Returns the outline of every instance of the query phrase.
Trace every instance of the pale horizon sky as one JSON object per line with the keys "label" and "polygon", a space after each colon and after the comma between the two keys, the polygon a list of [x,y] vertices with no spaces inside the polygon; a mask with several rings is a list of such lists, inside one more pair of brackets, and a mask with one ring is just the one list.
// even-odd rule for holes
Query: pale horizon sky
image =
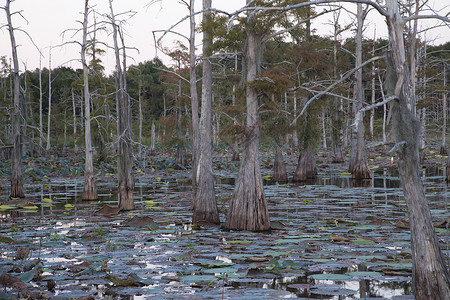
{"label": "pale horizon sky", "polygon": [[[85,1],[81,0],[16,0],[11,3],[11,11],[20,11],[27,21],[17,15],[13,19],[13,25],[27,32],[34,39],[35,47],[25,33],[16,31],[16,38],[21,71],[39,69],[39,53],[36,46],[42,51],[43,55],[41,63],[44,68],[49,68],[49,49],[51,45],[52,68],[63,65],[76,69],[81,68],[80,57],[80,45],[72,43],[59,47],[53,47],[74,40],[81,41],[81,33],[71,37],[71,32],[67,32],[62,40],[62,33],[69,29],[80,29],[81,25],[78,21],[82,21]],[[114,0],[113,5],[116,14],[133,10],[137,12],[124,27],[127,34],[125,41],[128,47],[136,47],[139,51],[129,49],[127,54],[134,59],[128,58],[128,65],[150,60],[155,57],[155,48],[152,30],[166,30],[188,14],[188,9],[177,0],[163,0],[147,6],[153,0]],[[386,37],[386,27],[382,18],[373,10],[365,21],[368,26],[365,32],[365,37],[372,38],[375,25],[378,36]],[[436,44],[441,44],[450,40],[450,25],[427,32],[426,40],[434,40]],[[213,7],[229,12],[233,12],[245,5],[245,0],[213,0]],[[11,57],[11,48],[8,30],[4,27],[0,32],[0,56]],[[322,35],[331,35],[331,29],[327,24],[333,17],[328,14],[313,22],[313,27]],[[450,5],[447,0],[429,0],[429,6],[435,10],[441,10],[444,15],[450,11]],[[115,61],[112,51],[108,50],[108,54],[102,57],[106,75],[110,74],[114,68]],[[96,10],[102,14],[109,13],[109,0],[90,0],[90,6],[95,6]],[[189,22],[187,20],[174,29],[187,35],[189,30]],[[419,22],[419,29],[428,27],[438,23],[435,19]],[[163,45],[171,48],[173,38],[182,39],[173,35],[168,35]],[[0,24],[4,25],[6,21],[5,11],[0,10]],[[112,46],[111,36],[103,35],[98,38],[105,41]],[[170,60],[159,51],[159,56],[165,64],[170,64]],[[196,42],[200,54],[201,37],[198,35]],[[202,1],[196,0],[196,10],[200,10]],[[355,11],[357,6],[349,4],[346,6]],[[6,0],[0,0],[0,6],[5,7]],[[351,22],[351,18],[346,17],[345,22]],[[324,9],[318,7],[315,11],[319,12]],[[195,21],[200,24],[200,16]]]}

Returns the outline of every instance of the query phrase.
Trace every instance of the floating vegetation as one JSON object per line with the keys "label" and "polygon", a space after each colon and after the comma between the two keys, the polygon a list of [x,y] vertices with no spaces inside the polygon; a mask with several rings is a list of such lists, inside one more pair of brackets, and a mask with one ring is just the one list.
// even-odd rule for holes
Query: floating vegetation
{"label": "floating vegetation", "polygon": [[[191,225],[190,197],[190,179],[170,172],[147,176],[140,171],[135,193],[136,211],[123,213],[118,209],[115,182],[108,181],[109,175],[98,181],[99,201],[85,202],[80,199],[83,186],[82,178],[56,178],[27,186],[27,201],[20,203],[19,199],[3,202],[0,206],[0,245],[1,249],[0,274],[6,274],[0,282],[6,289],[1,289],[0,297],[7,298],[18,294],[11,281],[36,297],[40,293],[50,297],[84,297],[105,298],[109,295],[131,300],[135,294],[158,298],[196,295],[200,298],[272,298],[289,297],[329,299],[344,299],[354,297],[391,298],[395,296],[411,295],[411,259],[410,240],[406,210],[398,178],[388,170],[379,167],[367,187],[354,187],[350,176],[341,170],[321,169],[318,177],[311,185],[279,184],[270,182],[270,176],[265,176],[265,191],[273,229],[268,233],[224,231],[218,226]],[[430,174],[424,180],[438,235],[445,240],[449,234],[447,229],[449,215],[447,199],[450,191],[442,176]],[[222,223],[233,191],[234,178],[224,171],[216,177],[216,195]],[[29,251],[25,257],[16,259],[18,246]],[[2,188],[0,198],[8,199],[7,190]]]}

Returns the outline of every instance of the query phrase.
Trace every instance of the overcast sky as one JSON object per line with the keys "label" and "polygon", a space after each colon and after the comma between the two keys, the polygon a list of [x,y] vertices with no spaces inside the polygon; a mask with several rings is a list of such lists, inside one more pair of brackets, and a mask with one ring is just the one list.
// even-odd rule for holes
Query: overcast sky
{"label": "overcast sky", "polygon": [[[81,41],[81,34],[72,36],[73,31],[66,32],[63,39],[62,33],[69,29],[80,29],[81,25],[78,21],[82,20],[85,0],[14,0],[11,5],[12,11],[21,11],[25,20],[18,15],[14,17],[13,24],[29,34],[38,48],[43,51],[42,66],[49,68],[49,48],[73,40]],[[140,51],[129,50],[127,54],[133,58],[128,60],[128,65],[135,64],[155,57],[155,50],[152,30],[165,30],[188,14],[188,9],[177,0],[163,0],[147,6],[153,0],[116,0],[112,3],[116,14],[132,10],[137,12],[128,22],[124,28],[127,34],[126,39],[127,46],[136,48]],[[21,62],[21,72],[26,68],[32,70],[39,67],[39,52],[23,32],[16,32],[19,58]],[[69,44],[65,46],[52,48],[52,68],[61,65],[66,65],[75,68],[81,68],[79,60],[80,47],[76,44]],[[366,22],[369,26],[364,34],[372,39],[375,25],[377,34],[386,37],[386,27],[383,20],[375,12],[370,13]],[[232,12],[245,5],[245,0],[213,0],[213,7]],[[426,34],[427,41],[432,39],[439,44],[450,41],[450,27],[444,27]],[[0,56],[11,57],[9,34],[4,27],[0,32]],[[315,22],[312,26],[321,34],[331,34],[331,29],[325,25],[332,17],[328,15]],[[450,9],[449,0],[429,0],[429,6],[437,11],[443,9],[443,14],[449,13]],[[90,0],[90,4],[101,14],[109,13],[108,0]],[[114,69],[114,60],[112,53],[102,58],[108,74]],[[187,34],[189,29],[189,24],[188,20],[174,29]],[[424,28],[437,23],[437,21],[421,22],[420,28]],[[0,13],[0,24],[6,24],[6,18],[3,9]],[[172,46],[171,39],[175,37],[173,35],[166,38],[164,45],[168,47]],[[170,64],[170,60],[159,53],[160,57],[166,64]],[[104,36],[99,39],[104,39],[108,44],[112,44],[110,37]],[[197,0],[196,5],[199,10],[202,2]],[[4,6],[7,0],[0,0],[0,5]],[[201,37],[197,37],[197,44],[200,45]],[[350,5],[351,10],[355,10],[355,5]],[[346,22],[351,22],[347,17]],[[316,11],[322,11],[321,7]],[[197,18],[197,24],[201,20]]]}

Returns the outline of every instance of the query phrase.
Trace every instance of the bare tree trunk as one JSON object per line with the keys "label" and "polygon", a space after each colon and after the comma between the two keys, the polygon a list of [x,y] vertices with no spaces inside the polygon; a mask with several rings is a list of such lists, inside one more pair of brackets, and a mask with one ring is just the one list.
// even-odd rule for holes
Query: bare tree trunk
{"label": "bare tree trunk", "polygon": [[[375,76],[376,72],[375,63],[372,63],[371,74],[372,78],[371,79],[371,105],[374,105],[376,100],[376,94],[375,85],[376,81]],[[375,109],[371,109],[373,110],[370,110],[370,119],[369,124],[370,128],[370,136],[371,140],[374,140],[374,125],[375,113]],[[375,42],[376,34],[374,31],[374,36],[372,48],[372,56],[375,56]]]}
{"label": "bare tree trunk", "polygon": [[[417,61],[416,57],[417,53],[416,49],[416,45],[417,37],[416,39],[418,21],[419,20],[416,19],[412,20],[413,25],[409,27],[412,28],[412,33],[411,31],[409,32],[410,36],[410,49],[409,53],[410,57],[410,78],[412,91],[412,95],[416,95],[416,61]],[[411,0],[413,1],[409,2],[410,6],[410,12],[412,12],[412,2],[414,2],[415,6],[415,10],[414,15],[418,15],[420,9],[419,4],[419,0]],[[416,103],[412,106],[413,113],[416,114]],[[415,102],[416,98],[414,96],[414,100]],[[424,2],[429,1],[427,0]]]}
{"label": "bare tree trunk", "polygon": [[[165,120],[166,117],[166,94],[164,91],[163,96],[163,116]],[[163,126],[163,136],[167,135],[166,134],[165,130],[165,126]]]}
{"label": "bare tree trunk", "polygon": [[239,146],[237,139],[235,139],[233,143],[233,149],[232,149],[233,151],[231,160],[235,162],[236,162],[240,161],[240,157]]}
{"label": "bare tree trunk", "polygon": [[83,70],[84,97],[85,115],[85,161],[84,182],[84,186],[82,194],[82,200],[94,200],[98,198],[94,175],[93,158],[93,154],[91,132],[90,97],[88,73],[89,73],[86,57],[86,53],[88,46],[87,42],[88,30],[89,1],[85,0],[85,4],[83,26],[83,37],[81,53],[81,59]]}
{"label": "bare tree trunk", "polygon": [[[216,224],[220,223],[219,215],[215,197],[213,170],[213,161],[211,133],[212,99],[212,66],[209,60],[210,48],[212,44],[209,33],[203,31],[203,65],[202,88],[202,98],[200,124],[200,152],[197,170],[197,175],[194,177],[197,181],[196,185],[197,189],[193,196],[193,213],[192,222],[195,224]],[[207,10],[211,8],[211,0],[203,0],[203,22],[206,23],[210,20],[211,13]]]}
{"label": "bare tree trunk", "polygon": [[43,149],[44,132],[43,131],[43,97],[42,78],[42,70],[41,61],[41,57],[40,55],[39,70],[39,153],[42,153]]}
{"label": "bare tree trunk", "polygon": [[406,53],[403,38],[403,20],[400,14],[397,0],[387,0],[386,5],[388,14],[386,18],[389,32],[390,50],[390,59],[388,63],[389,81],[393,82],[388,87],[389,94],[398,97],[392,103],[393,130],[399,156],[398,162],[399,172],[407,205],[410,222],[412,256],[413,264],[412,272],[413,278],[413,287],[415,298],[423,300],[442,300],[450,298],[450,278],[448,266],[444,260],[432,222],[431,216],[423,185],[419,173],[419,141],[420,123],[414,115],[415,96],[412,92],[412,85],[406,58]]}
{"label": "bare tree trunk", "polygon": [[123,210],[133,210],[135,207],[133,198],[134,182],[134,177],[132,173],[132,164],[133,166],[132,153],[131,126],[131,113],[130,100],[126,90],[125,75],[126,70],[122,70],[121,65],[119,48],[118,43],[118,26],[116,23],[112,4],[113,0],[109,0],[110,10],[111,14],[110,19],[113,29],[113,38],[116,62],[115,68],[116,72],[115,76],[116,82],[116,97],[118,105],[118,172],[119,194],[119,208]]}
{"label": "bare tree trunk", "polygon": [[[349,146],[349,141],[351,138],[351,118],[347,117],[344,122],[345,124],[343,131],[343,137],[344,135],[343,142],[343,147],[346,148]],[[350,111],[350,103],[351,102],[347,101],[347,105],[346,109],[347,115]],[[340,106],[342,111],[344,111],[343,99],[341,97]]]}
{"label": "bare tree trunk", "polygon": [[325,111],[322,111],[321,115],[322,127],[322,131],[323,145],[323,149],[326,150],[327,150],[327,142],[326,125],[326,121],[325,123],[326,118]]}
{"label": "bare tree trunk", "polygon": [[[231,200],[227,217],[224,227],[229,230],[238,230],[261,231],[270,229],[270,222],[264,192],[260,168],[259,153],[259,129],[258,104],[258,93],[251,85],[247,84],[246,89],[246,127],[243,145],[244,150],[235,189]],[[262,55],[262,43],[261,38],[254,32],[254,20],[249,20],[246,26],[246,39],[244,49],[244,57],[246,65],[246,75],[245,82],[250,82],[254,81],[259,71],[260,63],[260,59]],[[252,0],[247,0],[248,5]]]}
{"label": "bare tree trunk", "polygon": [[14,71],[13,76],[13,100],[14,110],[12,121],[13,119],[13,146],[11,166],[12,171],[11,176],[11,191],[10,198],[21,198],[25,197],[23,186],[22,148],[21,123],[20,87],[19,64],[17,51],[17,47],[14,34],[14,26],[13,28],[10,8],[11,0],[7,0],[6,3],[5,9],[8,25],[8,29],[10,37]]}
{"label": "bare tree trunk", "polygon": [[50,149],[51,143],[50,139],[51,125],[51,117],[52,97],[52,91],[51,64],[51,46],[49,49],[49,73],[48,77],[49,83],[48,94],[48,107],[47,126],[47,136],[46,151],[48,152]]}
{"label": "bare tree trunk", "polygon": [[448,111],[447,104],[447,92],[446,88],[447,86],[446,79],[447,81],[446,71],[447,67],[445,62],[443,61],[442,60],[443,66],[443,81],[444,91],[442,95],[443,109],[443,116],[442,135],[442,139],[441,143],[440,154],[444,154],[446,155],[448,153],[447,148],[446,137],[447,117],[447,109]]}
{"label": "bare tree trunk", "polygon": [[316,177],[317,171],[316,164],[313,152],[307,147],[307,148],[303,150],[299,156],[299,158],[295,173],[294,172],[293,180],[294,182],[298,182],[305,181],[309,179],[313,179]]}
{"label": "bare tree trunk", "polygon": [[80,117],[82,121],[81,123],[80,121],[81,131],[80,129],[81,133],[84,129],[84,108],[83,99],[81,99],[80,102]]}
{"label": "bare tree trunk", "polygon": [[76,136],[77,134],[76,114],[76,107],[74,90],[72,87],[71,94],[72,100],[73,118],[73,131],[74,147],[74,151],[76,152],[78,151],[77,138]]}
{"label": "bare tree trunk", "polygon": [[[357,180],[362,179],[371,178],[371,173],[369,168],[365,151],[365,137],[364,118],[360,117],[353,129],[352,146],[352,153],[349,166],[349,172],[352,173],[352,178]],[[362,63],[362,41],[363,23],[367,10],[363,11],[362,4],[358,2],[357,7],[357,18],[356,49],[356,67],[359,67]],[[356,80],[354,94],[355,101],[353,105],[353,111],[355,115],[362,108],[362,104],[364,100],[364,93],[362,81],[362,69],[360,68],[355,72]]]}
{"label": "bare tree trunk", "polygon": [[331,159],[333,163],[342,163],[345,161],[342,149],[342,139],[341,135],[342,121],[343,123],[342,117],[343,113],[340,109],[339,99],[335,98],[333,102],[333,106],[332,117],[332,127],[331,140],[332,144]]}
{"label": "bare tree trunk", "polygon": [[272,181],[283,183],[288,181],[288,175],[286,170],[286,166],[284,161],[283,156],[280,145],[279,144],[279,139],[275,138],[275,155],[273,169]]}
{"label": "bare tree trunk", "polygon": [[197,86],[196,65],[195,42],[195,29],[194,0],[190,0],[189,8],[190,10],[190,36],[189,41],[190,63],[190,86],[192,122],[192,136],[193,140],[192,155],[192,171],[193,193],[196,193],[198,179],[196,178],[198,174],[197,170],[200,153],[199,154],[200,147],[199,124],[198,101]]}
{"label": "bare tree trunk", "polygon": [[[427,109],[424,107],[425,108],[419,109],[419,114],[421,130],[420,139],[419,150],[420,148],[420,164],[424,163],[426,159],[426,138],[425,140],[426,134],[426,125]],[[425,95],[425,90],[424,93]]]}
{"label": "bare tree trunk", "polygon": [[24,80],[23,78],[24,86],[22,92],[24,97],[20,97],[20,102],[23,122],[22,125],[22,151],[21,155],[26,157],[27,153],[27,144],[31,144],[30,148],[32,147],[33,141],[29,139],[27,132],[28,122],[28,118],[29,118],[28,114],[27,105],[27,91],[28,85],[26,65],[25,64]]}
{"label": "bare tree trunk", "polygon": [[[343,111],[341,101],[338,97],[334,97],[333,99],[331,117],[331,143],[332,147],[331,152],[331,159],[332,163],[342,163],[345,161],[342,149],[342,130],[344,121],[343,118]],[[334,15],[334,32],[333,55],[333,60],[334,64],[333,71],[334,78],[337,78],[337,54],[338,36],[340,32],[340,26],[338,25],[339,19],[339,13],[335,12]]]}
{"label": "bare tree trunk", "polygon": [[64,125],[63,142],[63,148],[62,150],[64,155],[66,154],[67,138],[67,111],[68,110],[64,109]]}
{"label": "bare tree trunk", "polygon": [[450,155],[449,155],[446,162],[446,179],[447,183],[450,182]]}
{"label": "bare tree trunk", "polygon": [[[386,148],[387,138],[386,132],[387,118],[387,106],[385,103],[383,106],[383,119],[382,132],[383,144]],[[383,101],[385,100],[385,96],[384,92],[383,83],[381,79],[379,72],[378,74],[378,78],[380,86],[380,90],[382,95],[382,99]]]}
{"label": "bare tree trunk", "polygon": [[151,135],[151,139],[150,154],[151,156],[155,156],[156,154],[156,145],[155,147],[156,140],[155,142],[156,136],[156,130],[154,120],[152,122]]}
{"label": "bare tree trunk", "polygon": [[[177,109],[178,107],[177,116],[177,146],[176,157],[176,161],[179,165],[184,166],[185,162],[184,151],[184,147],[182,131],[182,117],[181,119],[182,113],[181,97],[182,95],[182,82],[180,78],[179,81],[178,86]],[[179,65],[179,69],[180,71],[180,67]]]}
{"label": "bare tree trunk", "polygon": [[[138,156],[139,160],[142,160],[143,154],[142,155],[143,149],[142,151],[143,146],[142,141],[143,143],[142,131],[143,133],[143,122],[142,103],[142,91],[141,93],[142,85],[142,76],[140,76],[139,79],[139,88],[138,86],[139,92],[138,96],[139,116],[139,139],[138,152]],[[152,123],[152,133],[153,135],[153,131],[154,123]]]}
{"label": "bare tree trunk", "polygon": [[[215,114],[212,110],[213,117],[212,115],[212,124],[213,145],[219,145],[219,139],[218,135],[220,131],[220,114],[216,113]],[[215,95],[213,91],[212,96],[212,107],[216,106],[215,105]]]}
{"label": "bare tree trunk", "polygon": [[[233,140],[232,156],[231,160],[235,162],[239,161],[240,159],[239,146],[237,136],[235,136],[234,142]],[[232,100],[232,105],[235,106],[236,104],[236,86],[234,83],[233,87]],[[236,54],[235,59],[235,64],[234,69],[235,73],[237,73],[238,67],[238,59]],[[234,121],[234,124],[237,125],[237,123],[238,122]]]}
{"label": "bare tree trunk", "polygon": [[293,138],[294,150],[293,152],[297,151],[299,148],[299,142],[297,128],[297,98],[296,93],[294,90],[293,97],[293,116],[295,121],[293,125],[293,129],[294,127],[292,134]]}

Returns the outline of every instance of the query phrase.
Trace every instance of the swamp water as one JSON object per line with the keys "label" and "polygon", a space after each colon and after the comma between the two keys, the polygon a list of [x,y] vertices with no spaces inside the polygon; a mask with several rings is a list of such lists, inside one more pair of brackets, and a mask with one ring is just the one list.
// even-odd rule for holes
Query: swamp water
{"label": "swamp water", "polygon": [[[395,170],[387,169],[374,173],[374,179],[355,184],[347,174],[334,170],[324,170],[316,180],[305,185],[275,183],[265,180],[265,192],[273,229],[270,233],[226,232],[217,227],[191,226],[190,195],[191,186],[188,180],[171,178],[137,178],[135,193],[136,210],[129,213],[97,213],[101,206],[118,204],[114,179],[98,183],[100,201],[86,202],[80,200],[83,185],[83,178],[54,180],[26,186],[26,193],[30,202],[24,208],[1,206],[0,218],[0,274],[5,272],[18,277],[27,284],[30,293],[46,295],[54,300],[91,296],[97,299],[269,299],[288,298],[311,299],[413,299],[410,282],[411,267],[409,230],[404,227],[407,221],[406,207]],[[450,192],[440,169],[432,171],[423,170],[423,178],[434,221],[442,221],[450,216],[448,199]],[[216,196],[222,223],[234,188],[234,178],[218,177],[216,181]],[[449,228],[436,228],[445,256],[449,257]],[[0,291],[0,299],[16,298],[18,292],[13,288]],[[30,253],[24,260],[16,259],[18,248],[30,248]],[[4,182],[0,197],[7,200],[9,192]]]}

